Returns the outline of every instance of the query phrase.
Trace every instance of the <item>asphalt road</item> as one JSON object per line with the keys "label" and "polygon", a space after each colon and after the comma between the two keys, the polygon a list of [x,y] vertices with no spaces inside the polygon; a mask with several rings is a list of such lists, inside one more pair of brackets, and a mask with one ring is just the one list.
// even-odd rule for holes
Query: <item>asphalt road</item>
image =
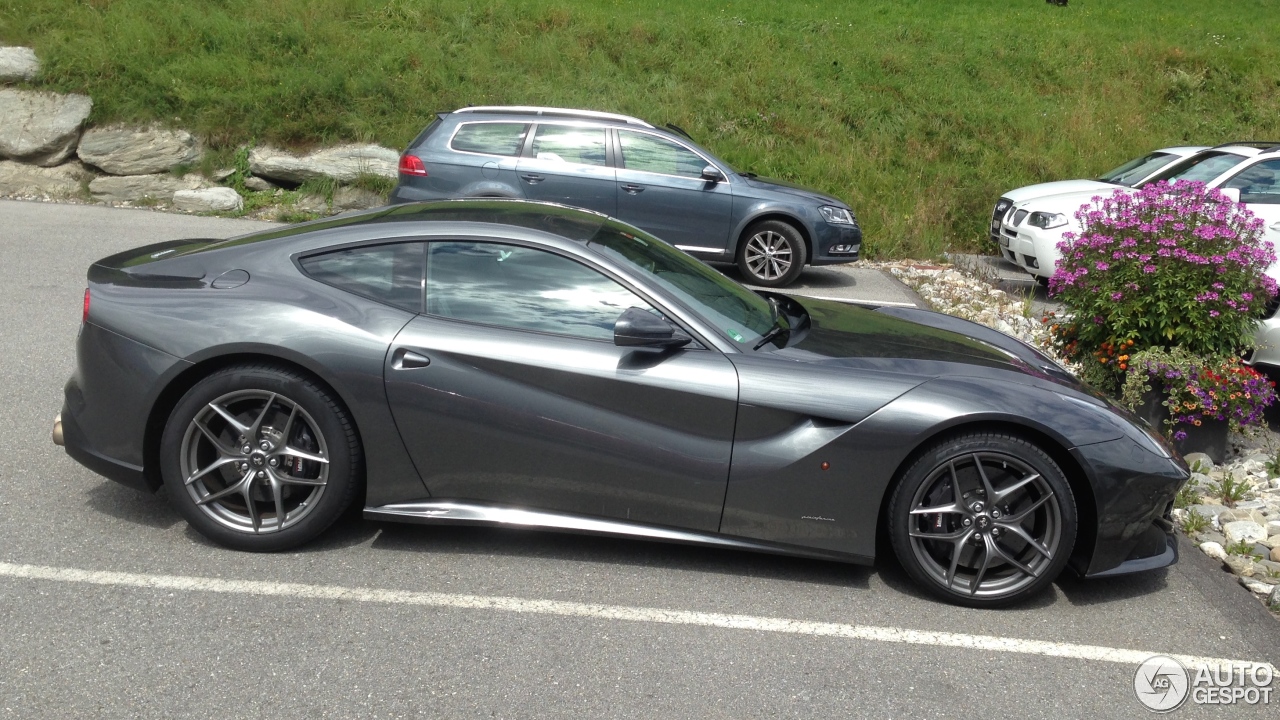
{"label": "asphalt road", "polygon": [[[1183,562],[1167,571],[1103,581],[1063,580],[1031,604],[1002,611],[967,611],[923,598],[892,563],[870,568],[697,548],[509,530],[399,526],[350,518],[301,552],[254,556],[215,548],[190,531],[164,500],[119,487],[78,466],[48,439],[71,362],[87,265],[96,258],[134,245],[182,236],[228,236],[263,226],[257,223],[79,206],[0,201],[0,401],[0,602],[0,718],[85,717],[531,717],[748,718],[761,717],[1141,717],[1147,713],[1133,696],[1134,655],[1168,653],[1280,663],[1280,625],[1201,553],[1185,546]],[[1268,709],[1182,707],[1175,716],[1275,716],[1276,698]]]}

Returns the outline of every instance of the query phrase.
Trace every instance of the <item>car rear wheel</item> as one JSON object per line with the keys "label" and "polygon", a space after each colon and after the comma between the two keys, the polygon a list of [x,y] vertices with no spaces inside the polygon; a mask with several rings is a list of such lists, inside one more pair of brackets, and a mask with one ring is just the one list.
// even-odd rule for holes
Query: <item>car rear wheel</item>
{"label": "car rear wheel", "polygon": [[192,527],[215,542],[243,551],[277,551],[306,542],[327,529],[353,501],[361,478],[361,450],[355,430],[344,409],[330,393],[305,376],[282,368],[255,365],[226,368],[205,378],[184,395],[171,414],[162,434],[160,453],[163,479],[173,503]]}
{"label": "car rear wheel", "polygon": [[1069,485],[1059,466],[1040,448],[1016,436],[994,433],[972,433],[931,446],[908,470],[895,488],[889,504],[888,529],[894,552],[909,575],[927,591],[951,602],[974,607],[993,607],[1016,603],[1044,590],[1064,568],[1076,539],[1076,505]]}
{"label": "car rear wheel", "polygon": [[788,223],[777,220],[767,220],[755,224],[748,228],[738,249],[737,264],[747,283],[765,287],[780,287],[788,285],[795,281],[802,271],[807,259],[804,241],[798,230]]}

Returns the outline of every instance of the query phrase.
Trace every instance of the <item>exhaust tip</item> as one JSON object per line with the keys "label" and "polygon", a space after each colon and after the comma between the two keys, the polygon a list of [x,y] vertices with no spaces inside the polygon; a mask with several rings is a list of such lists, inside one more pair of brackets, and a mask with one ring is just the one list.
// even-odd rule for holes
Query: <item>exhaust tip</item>
{"label": "exhaust tip", "polygon": [[64,437],[60,412],[55,418],[52,433],[52,440],[55,445],[60,446],[64,446]]}

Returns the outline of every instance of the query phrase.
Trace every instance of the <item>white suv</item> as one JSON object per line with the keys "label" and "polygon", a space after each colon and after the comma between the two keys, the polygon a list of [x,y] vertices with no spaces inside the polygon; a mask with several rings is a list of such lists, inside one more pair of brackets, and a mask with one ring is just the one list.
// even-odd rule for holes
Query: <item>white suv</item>
{"label": "white suv", "polygon": [[[993,230],[998,233],[1002,255],[1045,285],[1055,270],[1060,254],[1057,247],[1066,232],[1079,233],[1082,229],[1074,214],[1094,197],[1110,195],[1117,188],[1113,186],[1097,190],[1053,195],[1012,203],[999,219],[998,227],[993,219]],[[1206,149],[1171,164],[1134,185],[1140,187],[1148,183],[1161,181],[1192,180],[1204,182],[1211,188],[1241,191],[1241,198],[1255,214],[1265,219],[1268,225],[1267,238],[1280,244],[1280,206],[1258,199],[1276,196],[1258,192],[1264,186],[1260,177],[1274,169],[1280,169],[1280,143],[1236,143]]]}
{"label": "white suv", "polygon": [[1082,179],[1050,182],[1021,187],[1004,193],[996,203],[990,225],[990,236],[993,242],[1003,245],[1000,241],[1000,223],[1014,204],[1050,196],[1086,192],[1094,193],[1109,192],[1118,186],[1135,187],[1172,163],[1206,149],[1202,146],[1164,148],[1125,163],[1096,179]]}

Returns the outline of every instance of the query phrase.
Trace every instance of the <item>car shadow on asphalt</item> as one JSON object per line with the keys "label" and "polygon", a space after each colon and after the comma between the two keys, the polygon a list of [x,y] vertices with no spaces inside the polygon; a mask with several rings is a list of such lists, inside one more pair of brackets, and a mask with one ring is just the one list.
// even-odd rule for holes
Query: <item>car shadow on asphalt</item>
{"label": "car shadow on asphalt", "polygon": [[571,561],[721,574],[820,584],[851,589],[868,589],[873,568],[836,562],[715,548],[597,536],[506,528],[447,526],[425,527],[406,524],[366,522],[382,530],[372,544],[373,549],[403,552],[494,556]]}
{"label": "car shadow on asphalt", "polygon": [[134,524],[159,529],[167,529],[182,521],[181,517],[169,504],[163,492],[153,495],[140,492],[111,481],[105,480],[85,492],[86,505],[95,511]]}

